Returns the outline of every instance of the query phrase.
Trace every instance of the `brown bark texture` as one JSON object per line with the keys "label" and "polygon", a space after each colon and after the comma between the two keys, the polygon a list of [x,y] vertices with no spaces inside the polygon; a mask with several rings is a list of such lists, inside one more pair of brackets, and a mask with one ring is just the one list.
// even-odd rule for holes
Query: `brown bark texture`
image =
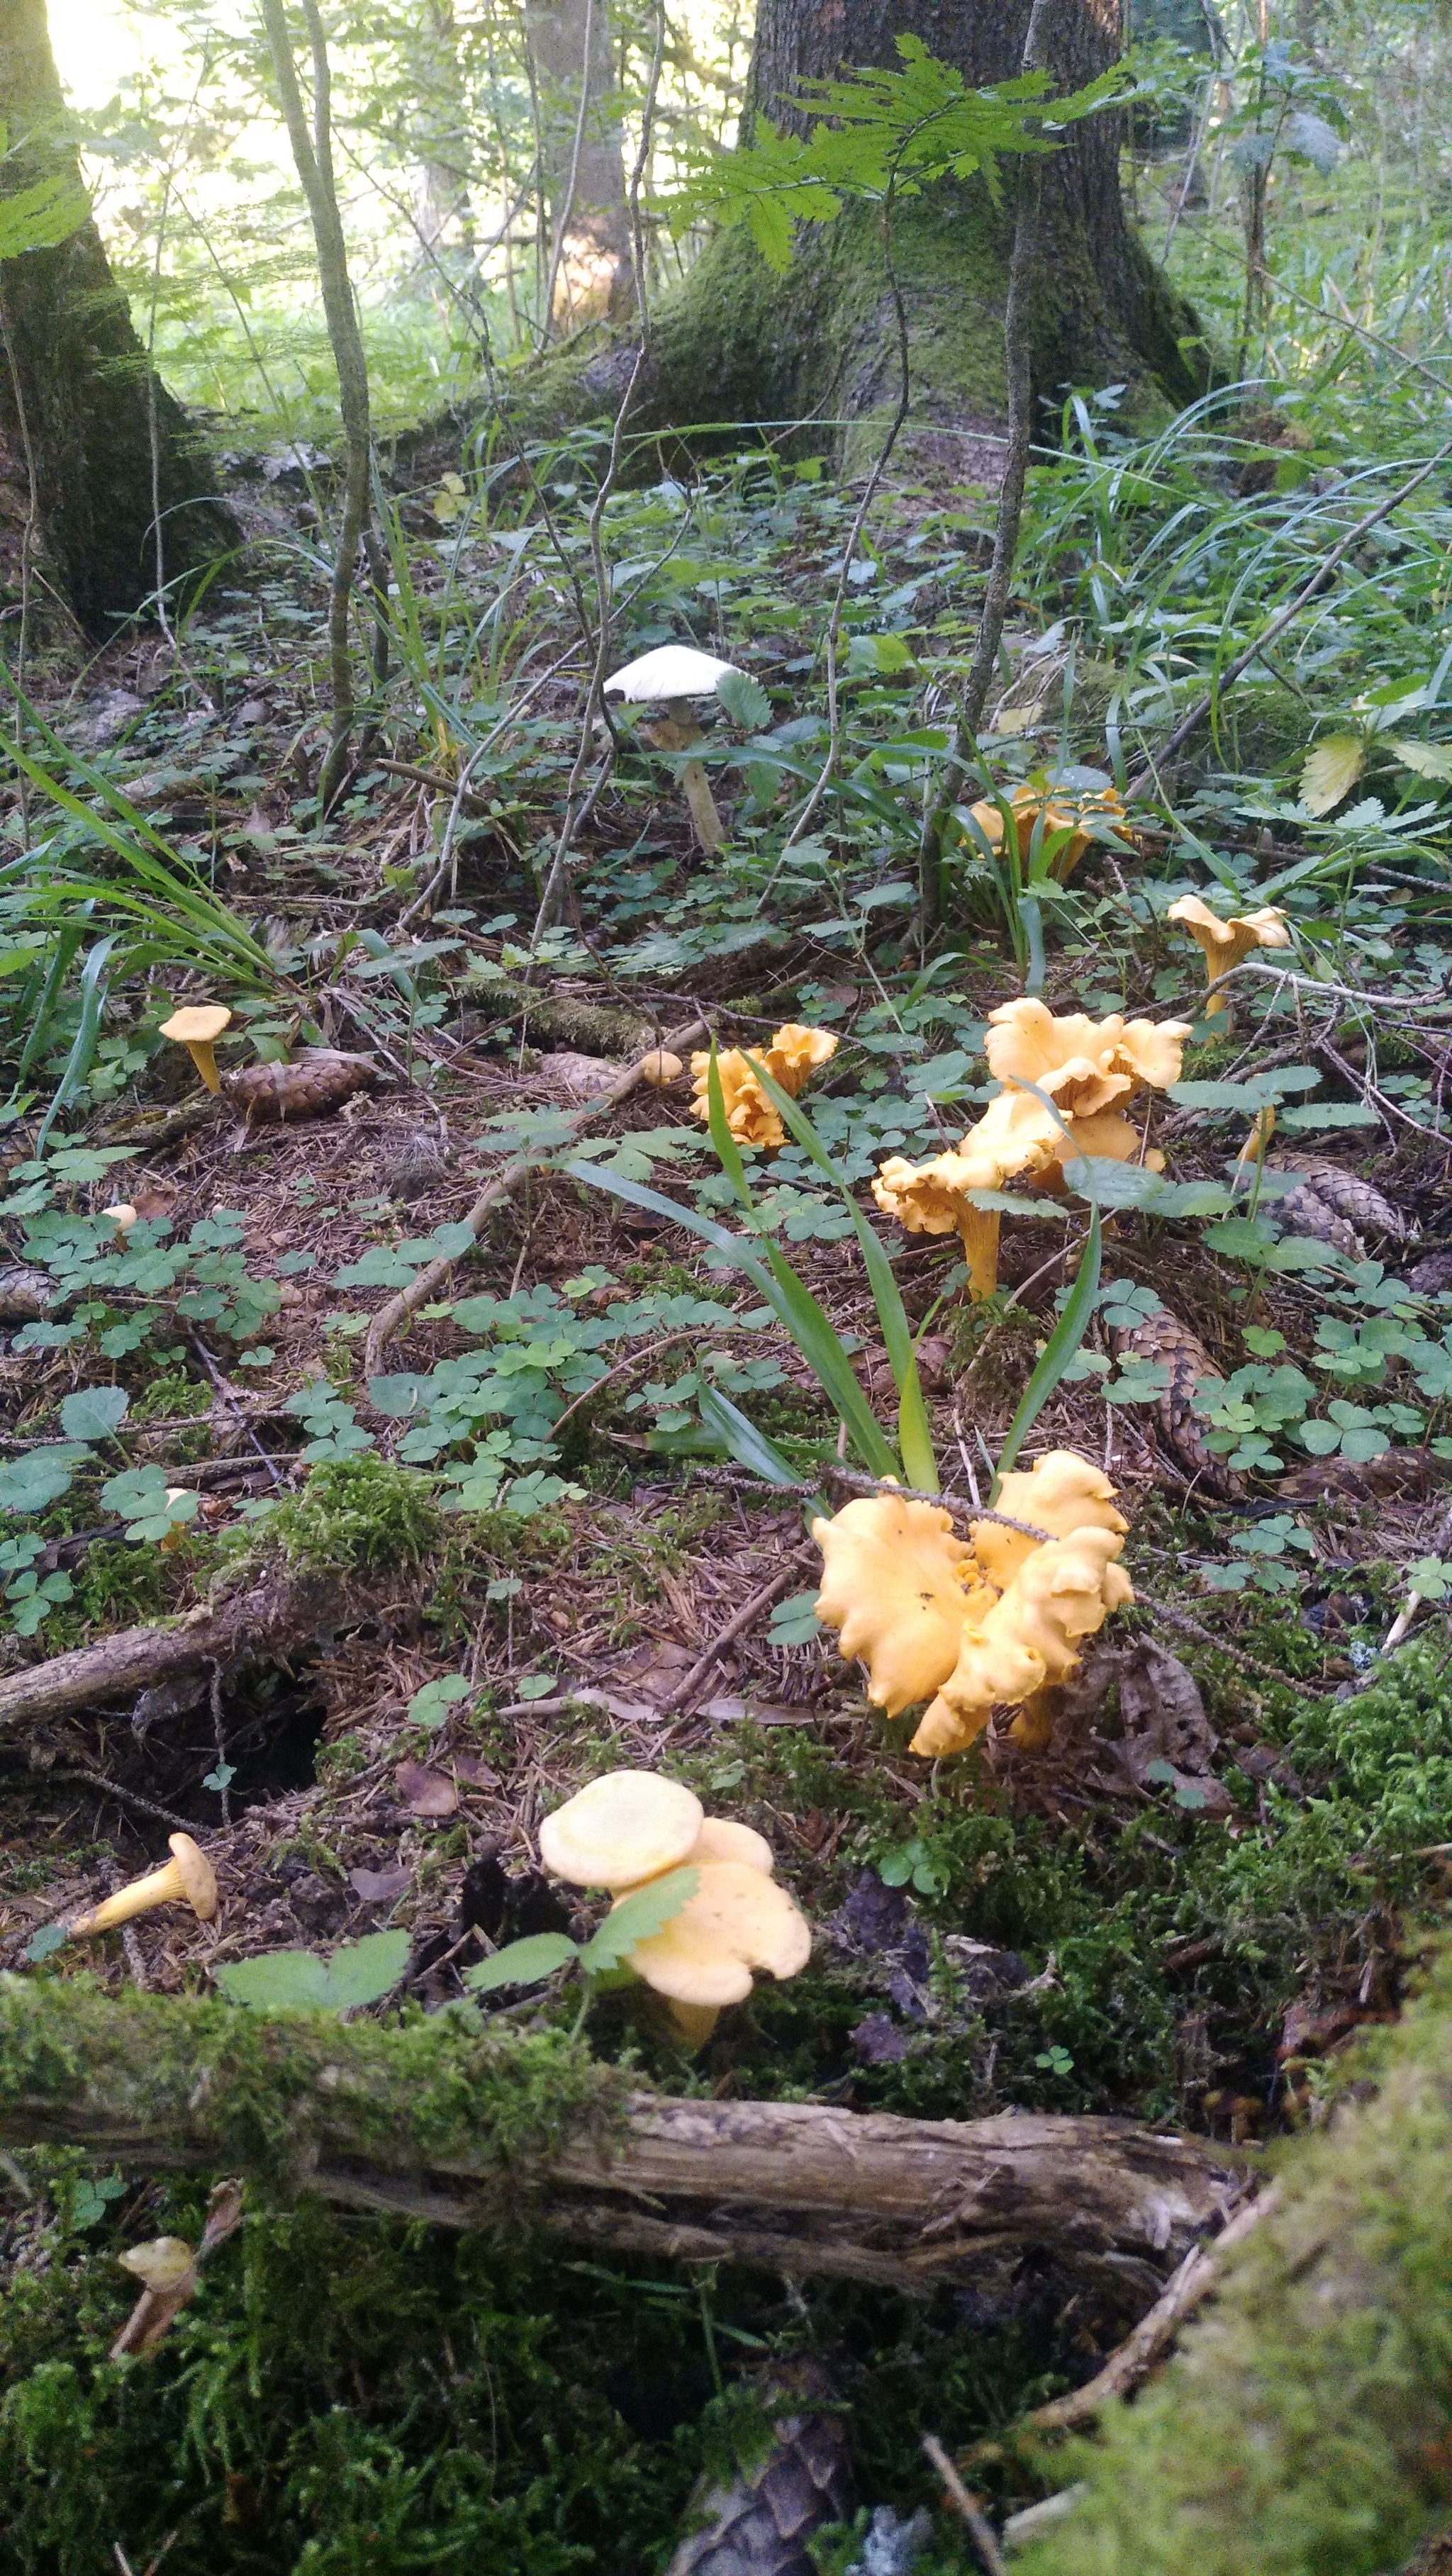
{"label": "brown bark texture", "polygon": [[135,2167],[289,2171],[293,2183],[346,2206],[464,2229],[529,2222],[577,2243],[683,2261],[731,2260],[793,2274],[842,2277],[909,2294],[977,2279],[1039,2248],[1118,2296],[1137,2315],[1202,2230],[1216,2226],[1240,2190],[1238,2178],[1197,2141],[1118,2120],[1013,2114],[970,2123],[920,2121],[812,2104],[684,2100],[625,2091],[617,2074],[558,2043],[467,2032],[443,2014],[393,2030],[309,2013],[265,2020],[239,2007],[0,1977],[0,2140],[13,2147],[62,2142]]}
{"label": "brown bark texture", "polygon": [[565,332],[591,321],[622,319],[633,303],[629,220],[607,0],[553,0],[553,5],[527,7],[525,19],[538,105],[544,194],[551,227],[552,324]]}
{"label": "brown bark texture", "polygon": [[[156,591],[158,502],[163,580],[195,573],[235,541],[234,523],[218,498],[209,462],[181,407],[151,372],[93,222],[86,222],[66,242],[0,262],[0,308],[8,347],[0,353],[0,426],[7,518],[27,510],[30,469],[34,467],[43,575],[88,633],[103,638]],[[13,194],[58,171],[78,174],[42,0],[0,0],[0,109],[12,146],[0,169],[0,191]]]}
{"label": "brown bark texture", "polygon": [[264,1656],[279,1661],[320,1629],[358,1611],[337,1580],[291,1581],[276,1571],[215,1607],[202,1606],[173,1626],[146,1625],[116,1632],[90,1644],[0,1677],[0,1727],[51,1717],[89,1704],[127,1702],[143,1689],[182,1674]]}

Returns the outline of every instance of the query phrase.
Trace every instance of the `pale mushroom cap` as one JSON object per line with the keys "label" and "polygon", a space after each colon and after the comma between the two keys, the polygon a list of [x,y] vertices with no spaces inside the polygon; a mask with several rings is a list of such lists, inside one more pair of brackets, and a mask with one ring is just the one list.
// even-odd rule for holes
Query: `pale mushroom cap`
{"label": "pale mushroom cap", "polygon": [[161,2293],[178,2288],[194,2270],[196,2249],[185,2240],[174,2237],[162,2237],[131,2248],[117,2256],[118,2264],[140,2279],[149,2290]]}
{"label": "pale mushroom cap", "polygon": [[102,1214],[111,1220],[118,1232],[125,1234],[137,1223],[137,1210],[130,1202],[121,1202],[109,1205],[103,1209]]}
{"label": "pale mushroom cap", "polygon": [[1113,1014],[1096,1023],[1083,1013],[1055,1017],[1038,998],[1022,997],[991,1012],[985,1050],[992,1073],[1007,1084],[1031,1082],[1050,1094],[1065,1114],[1085,1117],[1126,1102],[1143,1088],[1163,1088],[1180,1077],[1184,1041],[1193,1033],[1190,1024],[1177,1021],[1157,1023]]}
{"label": "pale mushroom cap", "polygon": [[765,1969],[779,1978],[792,1976],[808,1963],[811,1945],[811,1928],[789,1895],[758,1869],[735,1860],[703,1864],[696,1893],[659,1933],[637,1945],[629,1955],[629,1966],[660,1994],[691,2005],[718,2006],[743,2000],[751,1991],[753,1969]]}
{"label": "pale mushroom cap", "polygon": [[706,1816],[696,1842],[688,1856],[688,1864],[732,1862],[754,1869],[771,1878],[774,1872],[774,1854],[767,1840],[753,1829],[733,1820]]}
{"label": "pale mushroom cap", "polygon": [[606,694],[615,694],[633,703],[656,703],[715,694],[719,680],[737,666],[685,645],[671,644],[654,648],[611,675],[604,684]]}
{"label": "pale mushroom cap", "polygon": [[231,1023],[233,1015],[229,1008],[219,1005],[186,1006],[176,1011],[166,1023],[161,1024],[160,1035],[181,1044],[203,1044],[215,1041]]}
{"label": "pale mushroom cap", "polygon": [[541,1856],[548,1870],[571,1883],[616,1891],[628,1889],[688,1861],[705,1820],[701,1802],[690,1790],[655,1773],[625,1770],[599,1776],[542,1823],[539,1836]]}
{"label": "pale mushroom cap", "polygon": [[210,1862],[191,1837],[182,1832],[169,1837],[169,1848],[181,1878],[184,1895],[200,1920],[211,1920],[218,1911],[218,1894],[215,1873]]}
{"label": "pale mushroom cap", "polygon": [[680,1078],[684,1070],[682,1059],[669,1050],[658,1049],[644,1056],[640,1066],[641,1078],[650,1086],[656,1088],[666,1087]]}

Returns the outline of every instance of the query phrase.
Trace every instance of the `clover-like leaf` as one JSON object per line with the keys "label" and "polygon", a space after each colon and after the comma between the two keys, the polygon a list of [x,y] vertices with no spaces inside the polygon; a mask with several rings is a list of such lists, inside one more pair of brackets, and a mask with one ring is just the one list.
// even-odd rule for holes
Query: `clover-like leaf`
{"label": "clover-like leaf", "polygon": [[578,1945],[565,1934],[551,1932],[526,1937],[514,1942],[464,1972],[463,1983],[474,1993],[487,1993],[507,1986],[535,1984],[581,1956]]}
{"label": "clover-like leaf", "polygon": [[671,1871],[641,1887],[617,1905],[580,1952],[580,1964],[588,1975],[599,1975],[624,1964],[635,1946],[657,1934],[685,1905],[698,1890],[700,1874],[697,1868],[683,1867]]}
{"label": "clover-like leaf", "polygon": [[85,1442],[108,1438],[116,1431],[129,1410],[130,1396],[121,1387],[100,1385],[78,1389],[63,1400],[60,1410],[61,1424],[69,1440]]}

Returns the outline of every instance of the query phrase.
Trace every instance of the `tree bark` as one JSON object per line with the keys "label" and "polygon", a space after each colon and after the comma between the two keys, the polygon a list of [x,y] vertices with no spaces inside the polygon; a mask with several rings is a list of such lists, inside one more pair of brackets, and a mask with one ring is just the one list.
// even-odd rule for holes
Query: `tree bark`
{"label": "tree bark", "polygon": [[1120,2121],[1016,2114],[970,2123],[917,2121],[809,2104],[690,2101],[626,2091],[618,2073],[559,2041],[468,2031],[444,2014],[395,2029],[312,2014],[263,2019],[244,2008],[28,1978],[0,1977],[0,2140],[13,2148],[60,2142],[144,2169],[243,2169],[352,2207],[464,2229],[528,2222],[573,2241],[683,2261],[733,2260],[784,2272],[851,2279],[912,2295],[983,2276],[1040,2248],[1142,2310],[1200,2232],[1217,2225],[1239,2192],[1238,2178],[1198,2142]]}
{"label": "tree bark", "polygon": [[[93,222],[56,247],[31,251],[0,264],[0,309],[7,346],[0,354],[0,479],[15,492],[26,492],[33,464],[45,577],[89,634],[103,638],[159,589],[198,571],[237,540],[236,527],[218,497],[209,461],[182,408],[152,374]],[[64,103],[48,34],[45,0],[0,0],[0,111],[13,147],[0,168],[0,193],[13,194],[56,172],[78,177],[76,151],[64,132]]]}
{"label": "tree bark", "polygon": [[525,21],[538,101],[544,195],[550,221],[549,327],[570,332],[588,322],[622,320],[634,303],[624,162],[614,92],[614,72],[607,0],[555,0],[555,6],[527,7]]}
{"label": "tree bark", "polygon": [[[898,389],[897,333],[876,208],[849,206],[835,221],[806,229],[786,276],[769,271],[742,228],[721,234],[654,315],[654,350],[633,425],[655,431],[702,423],[819,421],[813,444],[832,448],[850,471],[867,464]],[[1113,111],[1072,126],[1042,172],[1041,262],[1027,322],[1035,418],[1072,384],[1096,389],[1115,382],[1180,404],[1204,389],[1207,372],[1194,315],[1162,277],[1127,221],[1118,182],[1123,116]],[[906,457],[959,481],[996,482],[1006,401],[1002,330],[1013,232],[1012,188],[996,210],[982,182],[940,185],[894,212],[894,264],[907,312],[912,394]],[[798,131],[811,119],[797,102],[797,83],[854,66],[899,68],[895,37],[913,33],[975,87],[1015,78],[1020,68],[1031,0],[833,0],[761,0],[743,131],[763,116]],[[1045,55],[1059,92],[1080,87],[1119,58],[1122,0],[1054,0]],[[618,348],[539,388],[548,402],[583,416],[610,399],[630,363]]]}

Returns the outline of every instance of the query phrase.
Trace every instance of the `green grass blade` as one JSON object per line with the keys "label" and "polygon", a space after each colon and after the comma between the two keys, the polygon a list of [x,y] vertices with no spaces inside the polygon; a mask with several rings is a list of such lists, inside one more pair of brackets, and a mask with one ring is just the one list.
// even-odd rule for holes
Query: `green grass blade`
{"label": "green grass blade", "polygon": [[1093,1204],[1087,1240],[1075,1283],[1054,1331],[1037,1364],[1007,1433],[998,1461],[990,1504],[997,1495],[1001,1478],[1014,1466],[1026,1435],[1057,1388],[1082,1343],[1092,1317],[1100,1281],[1102,1250],[1102,1229],[1098,1203]]}
{"label": "green grass blade", "polygon": [[717,1389],[703,1388],[698,1399],[700,1416],[707,1429],[717,1437],[733,1459],[766,1482],[778,1486],[794,1486],[802,1481],[784,1455],[727,1396]]}
{"label": "green grass blade", "polygon": [[748,1275],[764,1298],[775,1307],[774,1284],[764,1264],[742,1238],[688,1207],[643,1184],[636,1183],[583,1161],[565,1165],[566,1176],[596,1189],[600,1189],[697,1234]]}
{"label": "green grass blade", "polygon": [[61,1077],[32,1145],[34,1155],[41,1153],[57,1115],[68,1106],[89,1071],[97,1043],[107,986],[106,972],[116,941],[113,935],[98,941],[89,953],[81,977],[81,1016]]}
{"label": "green grass blade", "polygon": [[[875,1476],[899,1478],[902,1470],[858,1382],[849,1357],[823,1309],[773,1242],[762,1236],[762,1248],[774,1282],[773,1306],[844,1422],[865,1464]],[[755,1205],[739,1149],[727,1123],[714,1042],[708,1072],[708,1105],[711,1140],[745,1210],[755,1218]],[[781,1101],[788,1097],[764,1073],[763,1081]]]}
{"label": "green grass blade", "polygon": [[864,1260],[899,1398],[899,1445],[907,1481],[919,1490],[938,1491],[940,1482],[928,1415],[919,1377],[913,1333],[887,1251],[858,1204],[853,1191],[833,1161],[806,1111],[761,1067],[759,1081],[794,1137],[839,1195],[851,1218]]}

